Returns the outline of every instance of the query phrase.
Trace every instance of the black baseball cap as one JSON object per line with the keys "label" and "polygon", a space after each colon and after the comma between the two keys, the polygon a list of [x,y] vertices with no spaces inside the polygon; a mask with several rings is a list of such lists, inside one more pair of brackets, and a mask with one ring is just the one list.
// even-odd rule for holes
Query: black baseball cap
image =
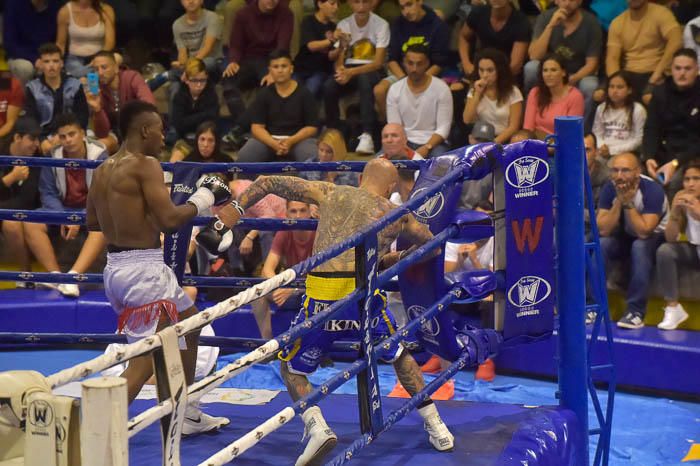
{"label": "black baseball cap", "polygon": [[24,115],[19,117],[15,124],[14,128],[14,132],[23,135],[27,134],[35,137],[39,137],[41,133],[41,129],[39,125],[34,118]]}

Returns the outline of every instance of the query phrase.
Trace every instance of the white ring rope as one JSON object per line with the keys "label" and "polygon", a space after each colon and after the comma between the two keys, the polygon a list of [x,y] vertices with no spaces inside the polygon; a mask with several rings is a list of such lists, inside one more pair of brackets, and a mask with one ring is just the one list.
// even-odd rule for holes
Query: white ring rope
{"label": "white ring rope", "polygon": [[[296,272],[292,269],[287,269],[268,279],[194,315],[174,325],[177,336],[181,337],[212,322],[217,319],[225,316],[242,306],[247,304],[296,279]],[[93,359],[69,368],[65,369],[46,377],[46,381],[52,389],[85,378],[129,359],[148,353],[161,346],[161,341],[157,334],[127,345],[113,354],[105,354]],[[269,342],[258,349],[266,346]]]}

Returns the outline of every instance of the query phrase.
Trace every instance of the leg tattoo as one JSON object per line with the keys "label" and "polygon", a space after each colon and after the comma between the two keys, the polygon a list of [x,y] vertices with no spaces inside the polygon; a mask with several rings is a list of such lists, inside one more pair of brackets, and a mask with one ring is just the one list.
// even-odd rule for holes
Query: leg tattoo
{"label": "leg tattoo", "polygon": [[426,386],[420,368],[413,357],[405,350],[398,359],[393,364],[397,377],[403,386],[412,397]]}
{"label": "leg tattoo", "polygon": [[296,374],[292,374],[289,370],[285,361],[282,361],[280,366],[281,370],[281,374],[290,395],[293,400],[296,401],[310,393],[313,389],[306,376]]}

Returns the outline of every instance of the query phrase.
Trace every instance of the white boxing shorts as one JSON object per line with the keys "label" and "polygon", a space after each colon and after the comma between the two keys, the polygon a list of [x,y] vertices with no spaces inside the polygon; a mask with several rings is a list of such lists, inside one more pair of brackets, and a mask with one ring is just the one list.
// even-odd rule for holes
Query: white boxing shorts
{"label": "white boxing shorts", "polygon": [[162,312],[166,312],[171,322],[177,322],[179,313],[193,306],[193,302],[178,284],[175,274],[165,263],[162,249],[136,249],[119,252],[110,252],[107,256],[107,264],[103,273],[105,294],[119,317],[118,330],[125,334],[129,343],[154,334]]}

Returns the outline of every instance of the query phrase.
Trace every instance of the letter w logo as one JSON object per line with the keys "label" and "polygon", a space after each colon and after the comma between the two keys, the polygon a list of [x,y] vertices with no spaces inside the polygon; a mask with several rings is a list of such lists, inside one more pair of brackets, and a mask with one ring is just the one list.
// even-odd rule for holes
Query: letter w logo
{"label": "letter w logo", "polygon": [[35,405],[34,410],[34,414],[35,422],[38,424],[42,425],[46,425],[47,423],[47,414],[48,408],[46,407],[36,407]]}
{"label": "letter w logo", "polygon": [[529,251],[531,254],[536,250],[539,245],[544,218],[543,216],[538,216],[535,220],[534,232],[532,229],[532,218],[526,218],[521,225],[516,219],[511,222],[512,230],[518,251],[522,254],[524,253],[525,243],[527,243]]}
{"label": "letter w logo", "polygon": [[541,281],[538,280],[529,285],[523,285],[519,284],[518,287],[519,302],[521,306],[528,304],[534,304],[536,300],[538,288]]}
{"label": "letter w logo", "polygon": [[524,164],[515,164],[514,168],[516,173],[517,183],[519,187],[524,187],[533,185],[535,181],[535,177],[539,163],[539,160],[526,165]]}

